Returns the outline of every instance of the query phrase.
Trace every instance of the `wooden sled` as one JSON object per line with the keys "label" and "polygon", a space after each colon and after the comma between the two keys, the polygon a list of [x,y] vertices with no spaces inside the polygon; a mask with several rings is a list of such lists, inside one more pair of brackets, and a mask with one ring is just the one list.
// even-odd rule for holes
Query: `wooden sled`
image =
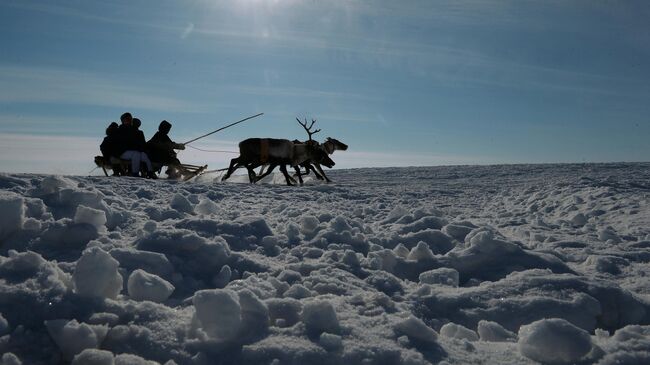
{"label": "wooden sled", "polygon": [[[200,166],[188,164],[174,164],[167,166],[167,170],[165,172],[171,180],[172,179],[186,181],[203,173],[207,169],[207,165]],[[131,162],[128,160],[119,159],[112,157],[108,160],[102,156],[95,156],[94,161],[97,166],[101,168],[106,176],[110,176],[109,175],[107,170],[112,170],[115,165],[121,166],[123,172],[130,171]],[[153,167],[154,171],[161,171],[164,165],[157,163],[153,163]]]}

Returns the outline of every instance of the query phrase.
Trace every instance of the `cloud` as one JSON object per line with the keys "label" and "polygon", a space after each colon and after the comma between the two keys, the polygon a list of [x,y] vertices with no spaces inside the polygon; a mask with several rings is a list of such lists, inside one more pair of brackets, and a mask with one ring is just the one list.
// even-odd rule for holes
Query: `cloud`
{"label": "cloud", "polygon": [[3,86],[0,90],[0,102],[9,103],[60,103],[76,105],[104,106],[126,108],[134,107],[152,110],[190,112],[209,110],[206,106],[184,100],[168,95],[161,94],[160,87],[135,86],[143,84],[137,80],[108,77],[89,72],[77,71],[47,67],[33,67],[9,65],[0,65],[0,82]]}
{"label": "cloud", "polygon": [[181,35],[181,39],[186,39],[193,31],[195,27],[195,26],[193,23],[189,23],[188,25],[183,31]]}

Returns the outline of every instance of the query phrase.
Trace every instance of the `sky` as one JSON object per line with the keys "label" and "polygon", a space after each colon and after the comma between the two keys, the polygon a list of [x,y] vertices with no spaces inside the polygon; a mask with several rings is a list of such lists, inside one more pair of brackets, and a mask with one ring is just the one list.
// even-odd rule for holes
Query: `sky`
{"label": "sky", "polygon": [[241,140],[251,137],[306,139],[306,134],[294,118],[317,119],[315,139],[336,138],[350,145],[349,151],[334,153],[337,168],[466,164],[650,161],[650,1],[605,1],[375,0],[238,0],[64,1],[0,0],[0,172],[89,174],[107,125],[127,110],[142,120],[145,136],[151,137],[162,119],[172,122],[171,138],[181,143],[258,112],[264,115],[195,142],[194,147],[228,152],[202,152],[190,148],[178,155],[182,161],[209,164],[211,168],[226,167]]}

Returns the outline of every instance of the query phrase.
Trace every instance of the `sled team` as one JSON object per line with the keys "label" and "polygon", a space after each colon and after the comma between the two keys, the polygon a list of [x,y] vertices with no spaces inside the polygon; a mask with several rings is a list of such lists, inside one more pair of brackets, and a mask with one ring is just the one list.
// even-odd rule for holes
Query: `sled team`
{"label": "sled team", "polygon": [[[181,150],[185,149],[184,144],[173,142],[168,135],[172,125],[164,119],[160,124],[158,130],[150,140],[146,141],[144,134],[140,129],[141,121],[127,112],[120,116],[121,126],[114,122],[110,124],[106,130],[106,136],[100,146],[104,160],[112,168],[114,176],[127,176],[144,177],[152,179],[157,179],[156,171],[163,166],[181,166],[180,161],[177,159],[175,149]],[[130,164],[123,165],[122,160],[130,161]]]}

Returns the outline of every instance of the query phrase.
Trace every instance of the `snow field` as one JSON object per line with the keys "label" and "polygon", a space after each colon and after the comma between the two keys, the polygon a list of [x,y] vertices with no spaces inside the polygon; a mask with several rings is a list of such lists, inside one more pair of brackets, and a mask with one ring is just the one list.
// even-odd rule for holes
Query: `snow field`
{"label": "snow field", "polygon": [[127,178],[0,175],[0,228],[0,342],[1,364],[239,364],[384,364],[555,363],[644,364],[650,352],[650,289],[645,278],[650,274],[650,214],[647,164],[549,165],[346,170],[333,172],[334,185],[311,181],[303,187],[213,182],[207,175],[198,182],[145,181]]}

